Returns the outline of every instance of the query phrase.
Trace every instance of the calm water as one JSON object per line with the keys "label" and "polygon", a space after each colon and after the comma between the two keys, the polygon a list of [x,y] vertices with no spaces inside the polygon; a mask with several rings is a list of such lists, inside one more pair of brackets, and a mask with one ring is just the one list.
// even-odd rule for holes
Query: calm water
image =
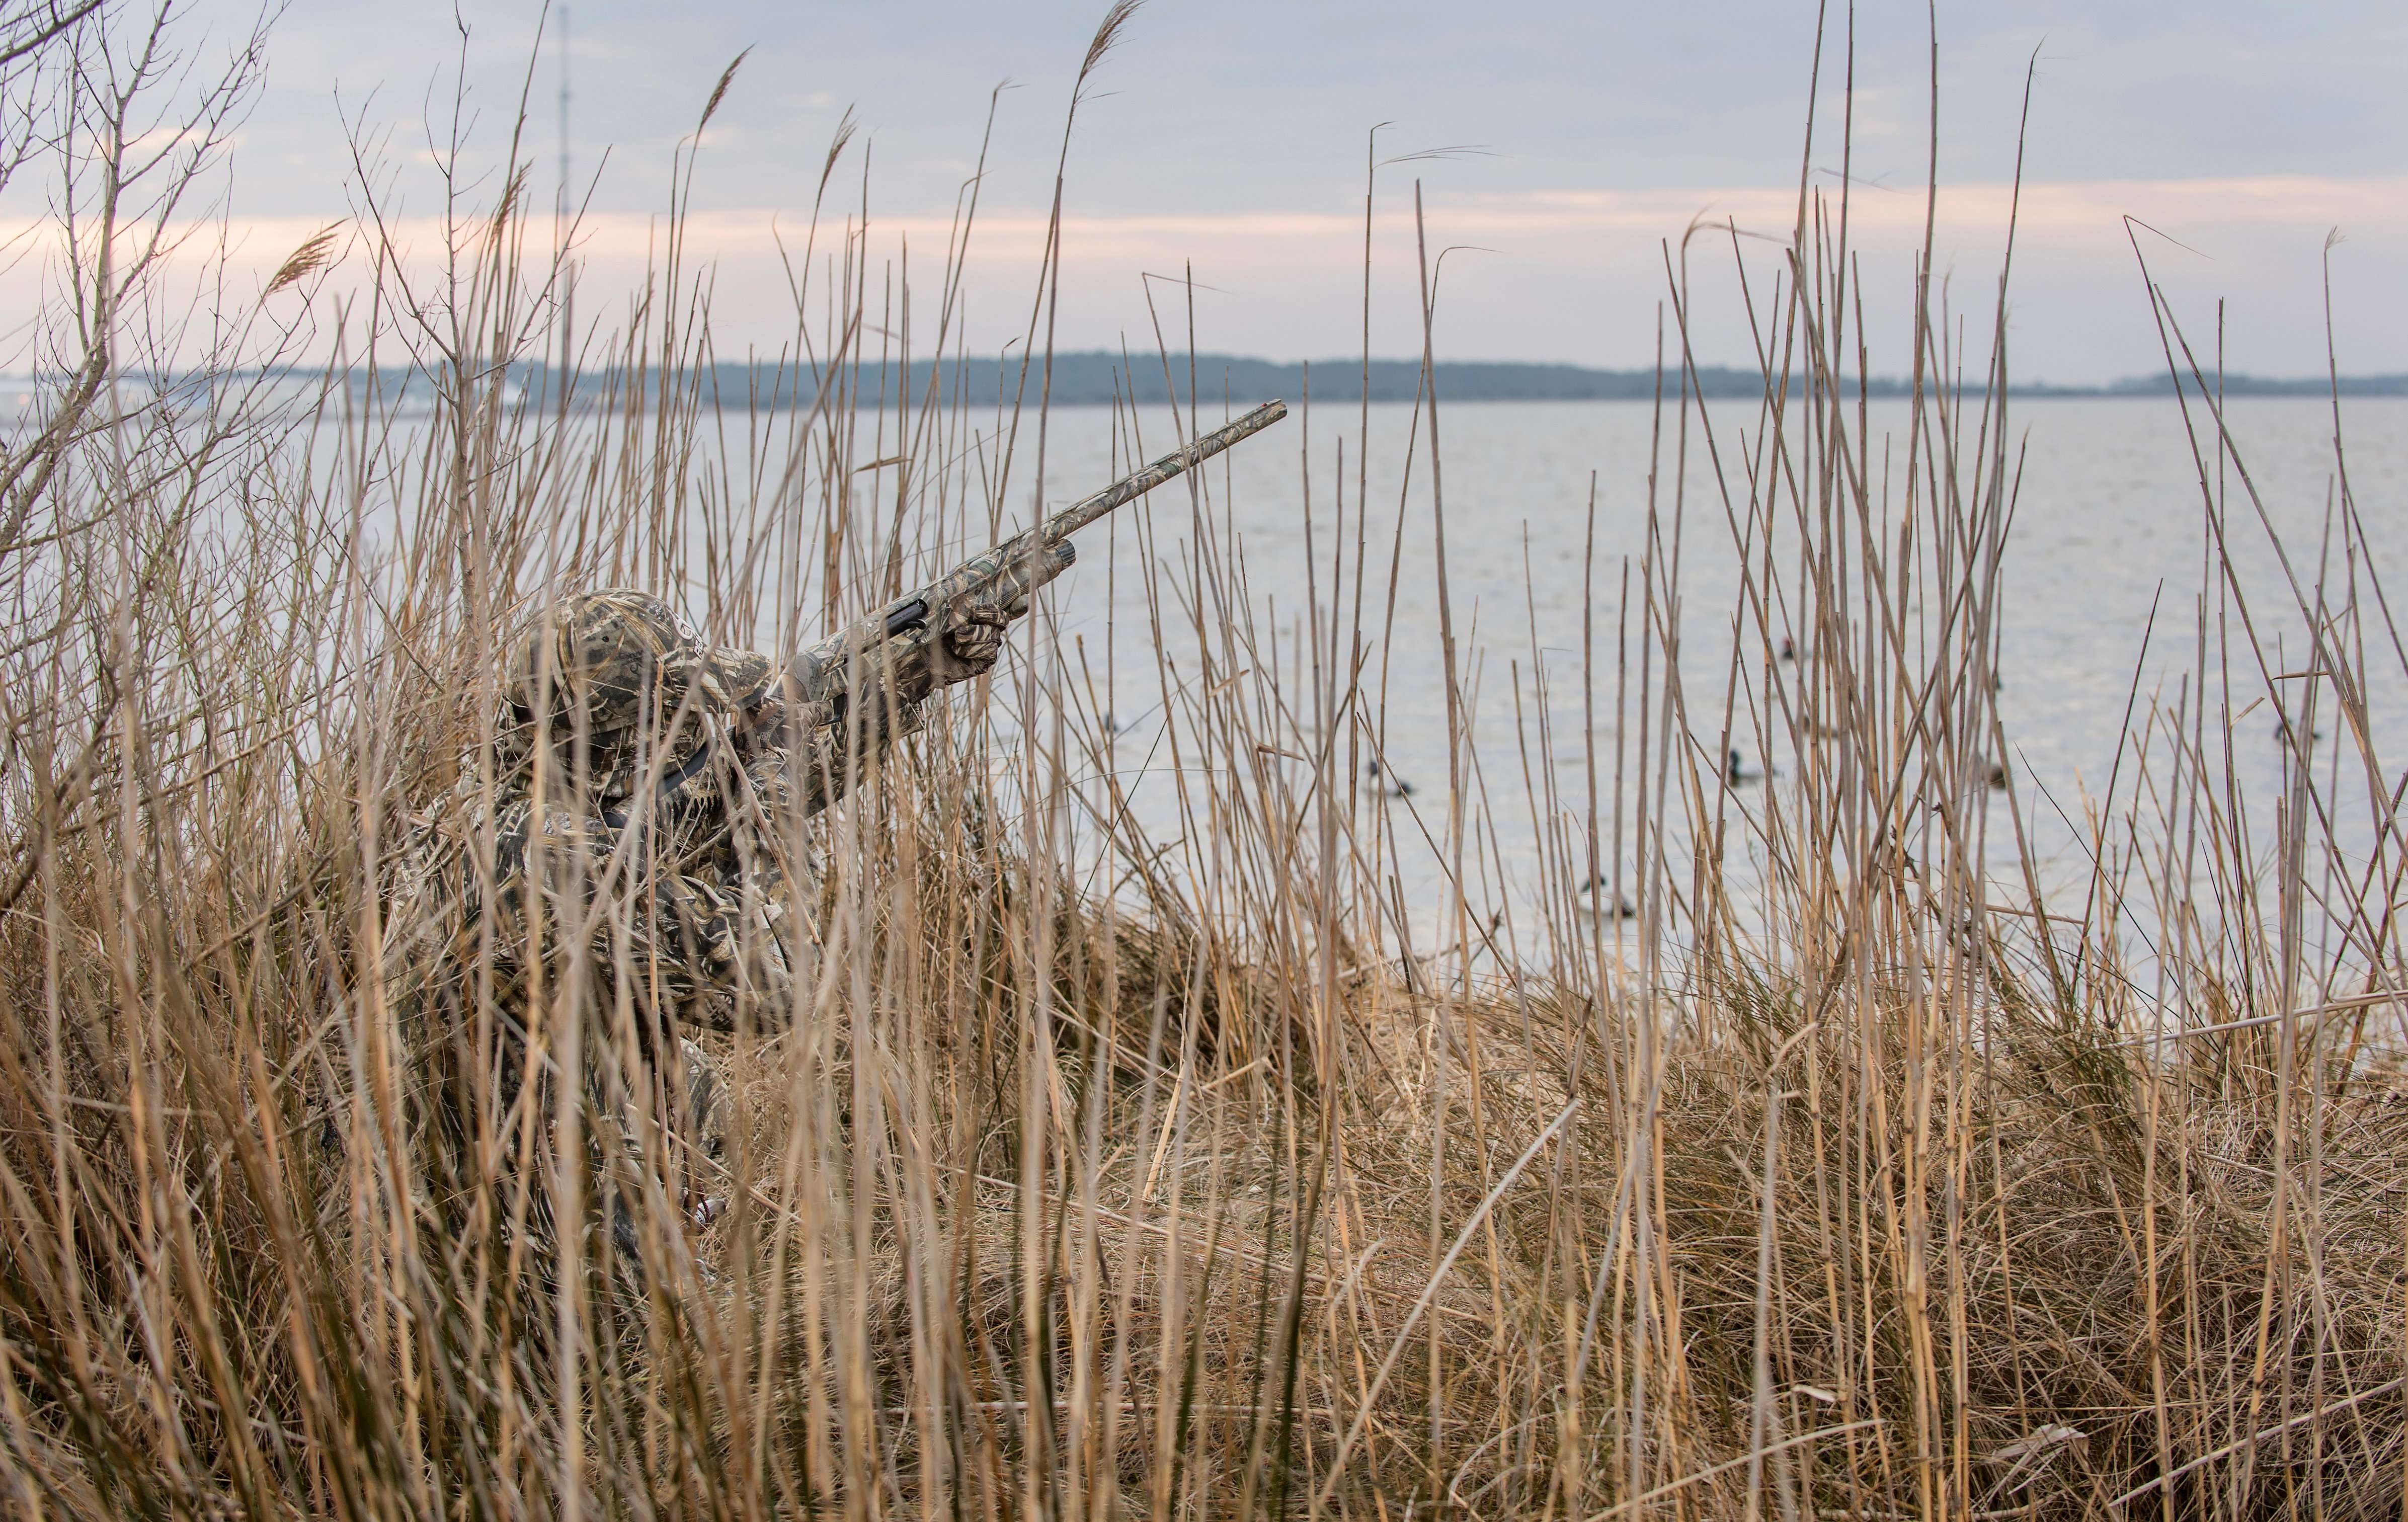
{"label": "calm water", "polygon": [[[2078,884],[2089,869],[2073,826],[2107,787],[2154,598],[2162,598],[2140,694],[2170,703],[2195,657],[2205,529],[2194,459],[2172,401],[2059,399],[2017,402],[2014,428],[2028,449],[2006,563],[2000,700],[2018,791],[2056,885]],[[1517,745],[1512,665],[1546,670],[1563,786],[1578,797],[1584,538],[1592,472],[1598,495],[1597,583],[1600,708],[1610,711],[1621,558],[1641,556],[1652,414],[1644,404],[1457,404],[1440,415],[1449,581],[1499,856],[1507,879],[1526,882],[1539,863]],[[1175,783],[1153,739],[1157,695],[1135,525],[1122,524],[1109,557],[1096,529],[1054,596],[1065,634],[1083,637],[1097,687],[1111,645],[1119,687],[1103,700],[1125,725],[1116,767],[1160,840],[1176,835]],[[1437,832],[1448,775],[1426,441],[1407,497],[1384,713],[1385,754]],[[1292,418],[1214,467],[1213,504],[1239,545],[1258,625],[1290,630],[1310,596],[1300,418]],[[2272,398],[2230,404],[2231,430],[2302,582],[2314,581],[2334,490],[2331,409],[2323,402]],[[1683,569],[1683,630],[1695,729],[1707,746],[1718,729],[1739,582],[1730,533],[1693,463]],[[2373,568],[2395,599],[2408,598],[2408,400],[2345,403],[2343,414],[2353,493],[2372,538]],[[2229,551],[2267,640],[2296,666],[2301,627],[2268,540],[2233,481]],[[1381,407],[1371,417],[1369,636],[1378,639],[1411,408]],[[1065,502],[1111,477],[1111,418],[1098,409],[1054,415],[1046,496]],[[1350,504],[1355,412],[1325,409],[1312,420],[1313,549],[1326,596],[1338,433],[1348,433]],[[2284,758],[2269,707],[2236,724],[2234,775],[2256,811],[2280,792]],[[2372,657],[2373,740],[2387,762],[2408,742],[2400,662]],[[1193,532],[1187,497],[1176,487],[1159,493],[1149,510],[1164,557]],[[1435,915],[1445,896],[1434,857],[1409,850],[1401,875],[1418,913]],[[1718,409],[1726,467],[1738,472],[1738,429],[1754,424],[1752,408]],[[1906,409],[1895,404],[1872,411],[1875,462],[1886,432],[1903,454]],[[1197,669],[1193,632],[1172,628],[1163,643],[1183,674]],[[2255,671],[2235,667],[2236,710],[2266,689]],[[1169,442],[1158,418],[1148,420],[1147,455]],[[1991,803],[1994,843],[2007,836],[2002,807]],[[1497,901],[1494,884],[1471,889],[1475,903]],[[2128,765],[2117,793],[2128,803],[2134,780]],[[1994,846],[1994,873],[2013,860]],[[1609,720],[1597,739],[1611,755]]]}
{"label": "calm water", "polygon": [[[2013,409],[2024,468],[2004,571],[2000,701],[2017,797],[2035,837],[2051,893],[2079,892],[2089,872],[2086,822],[2114,767],[2137,667],[2143,712],[2194,666],[2206,538],[2194,456],[2172,400],[2033,400]],[[1467,889],[1476,910],[1526,899],[1541,860],[1524,774],[1514,683],[1536,757],[1534,671],[1545,675],[1563,805],[1582,802],[1583,550],[1592,478],[1597,498],[1596,603],[1600,765],[1611,778],[1612,661],[1623,560],[1642,554],[1652,415],[1644,403],[1454,404],[1440,417],[1448,575],[1487,810]],[[1429,832],[1442,840],[1448,767],[1427,439],[1416,445],[1386,621],[1412,408],[1388,404],[1370,409],[1367,684],[1385,697],[1366,714]],[[1143,569],[1148,545],[1180,584],[1196,527],[1185,486],[1175,484],[1082,536],[1080,563],[1050,594],[1066,651],[1080,647],[1098,701],[1123,726],[1111,765],[1156,845],[1182,836],[1179,779],[1170,767]],[[1209,467],[1215,539],[1242,569],[1254,626],[1283,640],[1281,684],[1299,703],[1292,635],[1316,587],[1327,597],[1341,435],[1352,539],[1356,413],[1343,406],[1312,416],[1310,529],[1302,458],[1309,420],[1296,415]],[[2315,580],[2335,484],[2329,404],[2267,398],[2230,403],[2228,421],[2300,580]],[[1682,554],[1682,633],[1695,739],[1710,754],[1719,730],[1740,582],[1730,535],[1701,453],[1693,455]],[[2408,602],[2408,399],[2366,399],[2343,408],[2353,493],[2372,539],[2372,568],[2396,602]],[[2299,665],[2301,625],[2266,534],[2232,481],[2229,551],[2278,671]],[[1061,506],[1129,468],[1107,409],[1076,408],[1051,419],[1045,498]],[[2266,841],[2286,764],[2270,707],[2259,706],[2233,727],[2233,777]],[[2408,745],[2408,687],[2377,622],[2366,633],[2373,741],[2394,785]],[[1413,822],[1398,816],[1393,870],[1423,935],[1446,910],[1446,874]],[[1724,467],[1739,479],[1754,407],[1716,404]],[[1200,668],[1196,631],[1168,608],[1160,648],[1184,682]],[[1872,409],[1872,459],[1904,452],[1905,406]],[[1992,874],[2017,882],[2000,796],[1989,795]],[[1794,776],[1794,760],[1742,738],[1750,765]],[[2264,681],[2236,655],[2235,710],[2265,693]],[[1726,854],[1726,870],[1743,891],[1756,867],[1742,842]],[[1174,442],[1159,411],[1143,419],[1146,459]],[[1016,481],[1032,480],[1033,431],[1024,428]],[[2128,764],[2116,788],[2118,811],[2130,805],[2136,779]],[[1761,785],[1733,791],[1734,805],[1760,807]],[[2143,664],[2142,637],[2157,598],[2157,629]],[[1281,761],[1300,791],[1307,768]],[[1534,916],[1516,912],[1526,947]],[[1734,733],[1755,730],[1743,709]]]}

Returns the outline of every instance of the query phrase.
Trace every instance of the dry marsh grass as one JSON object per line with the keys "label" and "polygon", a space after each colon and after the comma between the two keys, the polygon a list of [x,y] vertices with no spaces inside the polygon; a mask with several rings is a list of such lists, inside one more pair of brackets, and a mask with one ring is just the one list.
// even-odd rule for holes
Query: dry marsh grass
{"label": "dry marsh grass", "polygon": [[[1404,802],[1373,784],[1390,551],[1367,537],[1362,459],[1312,474],[1314,605],[1289,628],[1256,618],[1210,471],[1140,510],[1157,626],[1185,632],[1201,669],[1159,673],[1182,829],[1153,839],[1121,794],[1092,676],[1039,610],[1006,662],[825,816],[785,823],[809,924],[794,998],[710,1037],[736,1092],[721,1219],[696,1227],[664,1183],[690,1170],[647,1068],[569,992],[529,1015],[551,1083],[502,1082],[490,998],[462,1036],[425,1018],[431,919],[419,865],[489,769],[500,667],[536,596],[592,581],[662,587],[722,638],[786,642],[879,602],[1022,514],[1047,474],[1041,292],[1021,397],[946,395],[921,360],[961,345],[956,277],[976,221],[967,197],[924,352],[869,346],[874,254],[841,216],[812,225],[788,410],[707,395],[708,307],[674,243],[655,291],[579,357],[576,402],[516,382],[558,348],[565,272],[514,179],[457,214],[440,282],[364,228],[345,256],[377,297],[334,316],[326,243],[304,245],[246,319],[208,338],[163,330],[144,282],[249,83],[165,79],[124,16],[17,17],[8,174],[77,185],[62,226],[90,247],[35,358],[50,379],[1,470],[0,776],[0,1496],[17,1515],[926,1516],[2230,1516],[2396,1515],[2403,1503],[2408,1110],[2391,1078],[2401,1013],[2399,785],[2370,739],[2365,693],[2403,660],[2338,448],[2332,536],[2280,606],[2253,605],[2216,547],[2268,528],[2172,311],[2160,311],[2200,458],[2206,541],[2187,680],[2135,717],[2089,828],[2098,869],[2077,902],[1989,873],[1992,831],[2025,839],[2022,794],[1988,795],[1988,757],[2009,754],[1990,680],[2019,458],[2002,345],[1969,385],[1933,290],[1859,290],[1840,194],[1802,188],[1794,240],[1751,293],[1767,379],[1759,407],[1707,410],[1686,387],[1686,276],[1671,283],[1644,558],[1606,567],[1579,680],[1584,734],[1553,733],[1534,692],[1523,761],[1471,753],[1447,595],[1451,786]],[[1746,569],[1730,669],[1683,662],[1682,542],[1726,534]],[[1903,435],[1870,437],[1855,313],[1875,301],[1914,303],[1921,390]],[[2236,796],[2228,746],[2270,677],[2284,693],[2299,746],[2279,801]],[[1509,812],[1532,821],[1547,866],[1512,925],[1470,886],[1482,833]],[[1423,397],[1411,532],[1444,534],[1443,397]],[[636,1262],[612,1247],[588,1136],[634,1116],[609,1172],[636,1200]],[[1435,946],[1393,885],[1403,853],[1436,853],[1455,884]],[[294,310],[341,327],[340,359],[308,397],[260,375],[322,339]],[[1194,377],[1176,413],[1115,420],[1134,457],[1198,424]],[[1722,774],[1733,736],[1797,773],[1743,798]],[[188,122],[195,152],[135,173],[160,121]],[[1765,861],[1760,897],[1738,902],[1717,863],[1742,848]]]}

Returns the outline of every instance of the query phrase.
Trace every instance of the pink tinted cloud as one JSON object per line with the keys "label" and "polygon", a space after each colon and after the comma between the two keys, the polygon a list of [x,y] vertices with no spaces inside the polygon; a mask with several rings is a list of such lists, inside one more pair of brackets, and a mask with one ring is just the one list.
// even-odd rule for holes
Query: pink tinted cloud
{"label": "pink tinted cloud", "polygon": [[[2027,184],[2016,210],[2017,293],[2012,309],[2023,372],[2057,380],[2103,379],[2155,367],[2154,328],[2138,284],[2124,219],[2136,218],[2173,241],[2140,238],[2155,276],[2181,300],[2229,295],[2256,313],[2265,342],[2240,364],[2272,373],[2320,366],[2320,255],[2327,231],[2340,227],[2366,269],[2395,268],[2408,247],[2408,179],[2284,177]],[[1737,298],[1728,226],[1778,240],[1740,242],[1756,288],[1768,290],[1799,206],[1795,186],[1640,191],[1560,191],[1447,197],[1426,207],[1430,245],[1476,248],[1444,266],[1441,349],[1460,356],[1641,365],[1653,355],[1656,309],[1666,288],[1665,246],[1698,225],[1689,254],[1699,357],[1737,363],[1753,352]],[[1152,346],[1142,276],[1196,272],[1200,347],[1286,358],[1342,355],[1360,344],[1363,224],[1359,211],[1108,215],[1074,209],[1063,220],[1064,306],[1056,338],[1066,347]],[[685,225],[688,267],[711,269],[713,319],[723,354],[789,340],[795,326],[788,271],[805,256],[809,214],[766,208],[696,212]],[[1858,188],[1848,199],[1849,243],[1863,264],[1879,370],[1903,368],[1904,313],[1927,208],[1920,188]],[[971,350],[991,352],[1025,327],[1047,227],[1041,210],[989,208],[979,215],[967,280]],[[1988,183],[1941,187],[1934,267],[1952,280],[1956,310],[1985,310],[2005,240],[2013,187]],[[589,313],[621,310],[665,244],[659,218],[602,213],[579,227],[580,306]],[[1411,194],[1389,193],[1373,223],[1374,348],[1407,354],[1419,347]],[[954,226],[950,215],[880,215],[874,210],[859,252],[870,258],[872,300],[909,257],[920,344],[931,341],[938,279]],[[2408,370],[2408,303],[2372,278],[2347,291],[2358,353],[2344,367]],[[234,286],[256,290],[318,219],[249,221],[232,230]],[[414,268],[431,273],[445,241],[439,223],[412,218],[393,225]],[[840,214],[822,217],[813,263],[842,253],[849,224]],[[31,282],[18,280],[0,297],[0,322],[18,325],[31,315]],[[548,248],[552,224],[541,217],[525,229],[531,254]],[[1174,347],[1183,344],[1183,300],[1164,315]],[[331,287],[355,287],[366,269],[356,254]],[[1816,186],[1827,219],[1839,211],[1832,186]]]}

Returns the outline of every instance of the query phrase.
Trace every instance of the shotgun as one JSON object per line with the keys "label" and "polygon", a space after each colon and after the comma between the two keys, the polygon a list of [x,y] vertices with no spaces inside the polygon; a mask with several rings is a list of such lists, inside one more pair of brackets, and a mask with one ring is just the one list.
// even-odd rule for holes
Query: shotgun
{"label": "shotgun", "polygon": [[[857,681],[869,676],[905,700],[915,699],[943,684],[948,658],[939,643],[952,629],[968,623],[1000,624],[1025,614],[1034,594],[1076,562],[1072,534],[1287,416],[1284,401],[1267,402],[966,562],[926,585],[800,652],[788,669],[793,693],[806,705],[824,705],[829,715],[841,717]],[[708,764],[714,747],[707,744],[662,779],[656,800],[667,804]]]}

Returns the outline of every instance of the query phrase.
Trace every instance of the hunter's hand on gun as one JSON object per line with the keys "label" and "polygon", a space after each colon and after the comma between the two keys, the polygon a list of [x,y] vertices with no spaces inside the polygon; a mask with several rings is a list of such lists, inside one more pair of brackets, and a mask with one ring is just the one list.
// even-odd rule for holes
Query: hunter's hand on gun
{"label": "hunter's hand on gun", "polygon": [[946,634],[943,640],[949,668],[938,674],[940,686],[973,679],[989,671],[997,661],[1009,621],[1019,613],[981,610]]}
{"label": "hunter's hand on gun", "polygon": [[926,641],[925,664],[930,692],[969,681],[989,672],[998,660],[1010,624],[1026,613],[1030,602],[1024,596],[1009,607],[974,602],[965,603],[952,613],[945,627]]}

